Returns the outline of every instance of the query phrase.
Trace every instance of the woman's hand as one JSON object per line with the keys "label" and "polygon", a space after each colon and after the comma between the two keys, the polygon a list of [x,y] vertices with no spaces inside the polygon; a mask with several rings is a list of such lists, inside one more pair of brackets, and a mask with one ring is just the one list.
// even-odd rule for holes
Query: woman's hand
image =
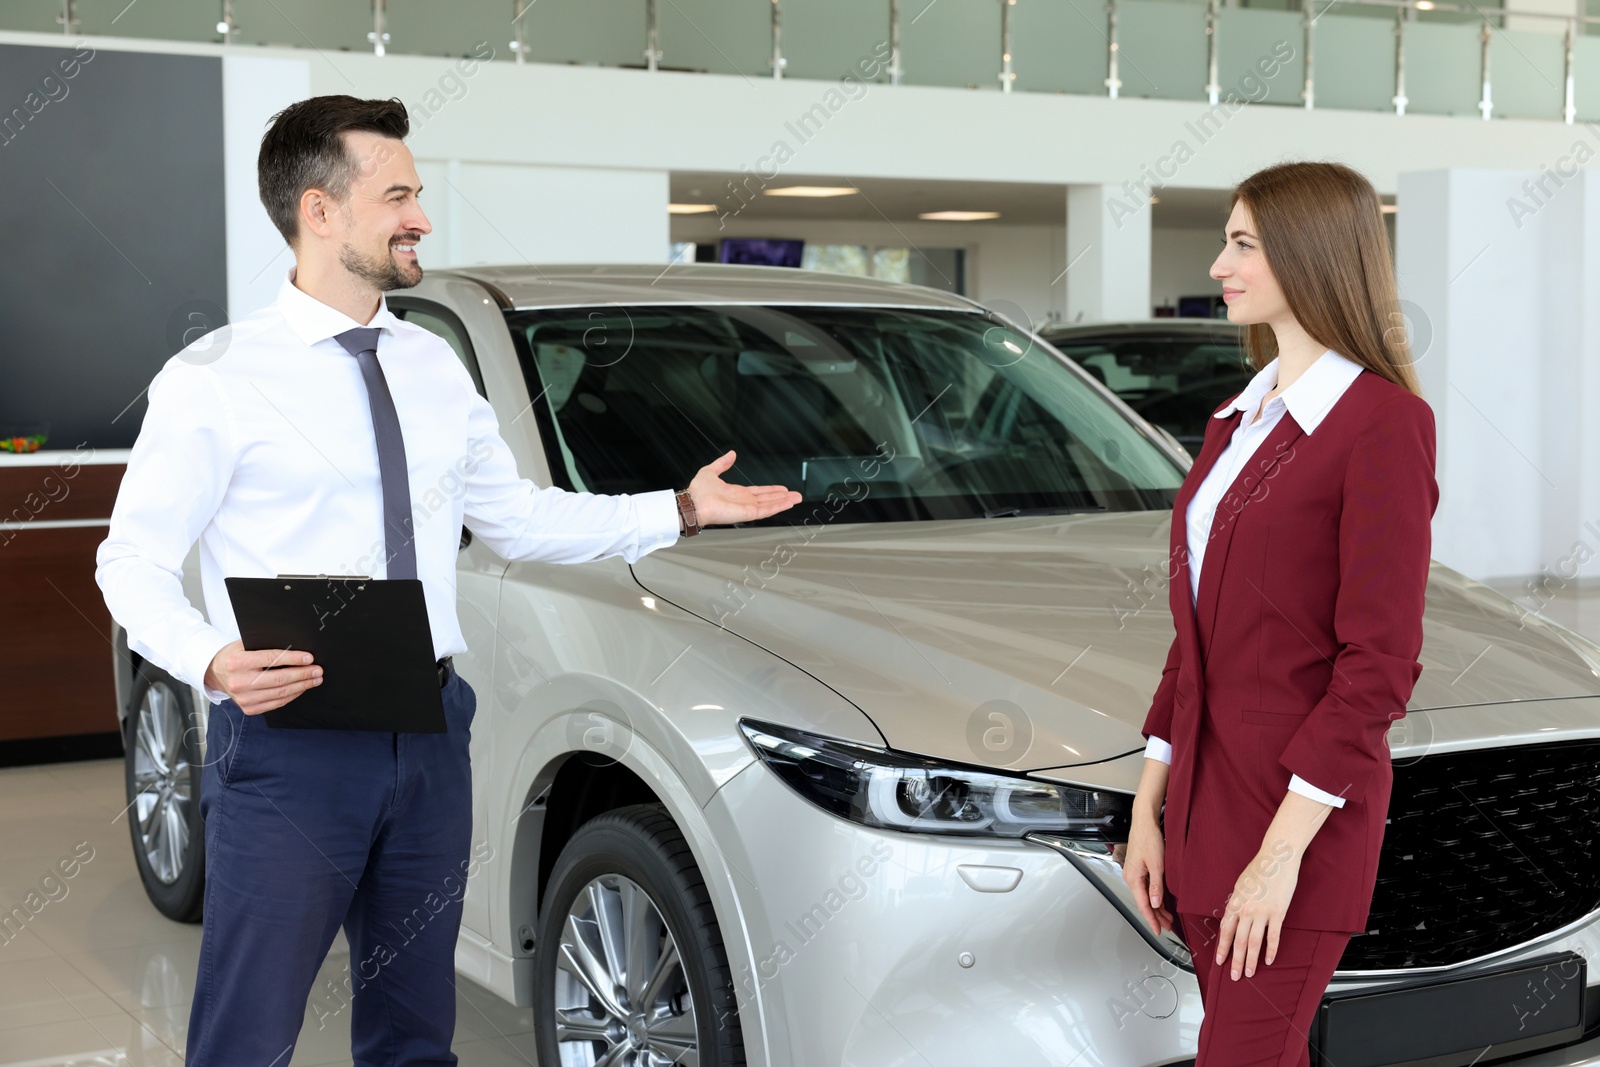
{"label": "woman's hand", "polygon": [[1241,873],[1227,902],[1217,941],[1216,965],[1223,965],[1232,951],[1232,979],[1253,976],[1261,948],[1265,945],[1264,963],[1270,965],[1276,955],[1281,927],[1296,887],[1301,856],[1333,808],[1292,789],[1287,792],[1266,832],[1257,854]]}
{"label": "woman's hand", "polygon": [[1217,942],[1216,965],[1223,966],[1232,952],[1231,978],[1236,981],[1240,976],[1253,977],[1259,956],[1270,966],[1275,957],[1279,944],[1281,927],[1297,884],[1300,854],[1280,839],[1269,849],[1264,845],[1239,876],[1226,904]]}
{"label": "woman's hand", "polygon": [[1137,807],[1122,858],[1124,880],[1133,893],[1134,901],[1146,923],[1160,935],[1172,929],[1172,914],[1165,904],[1165,890],[1163,873],[1164,855],[1164,836],[1153,812],[1138,812]]}

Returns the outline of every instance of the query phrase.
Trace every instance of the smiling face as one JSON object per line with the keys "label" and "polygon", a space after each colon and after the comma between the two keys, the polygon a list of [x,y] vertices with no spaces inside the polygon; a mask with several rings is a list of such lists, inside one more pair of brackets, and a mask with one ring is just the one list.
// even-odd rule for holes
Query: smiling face
{"label": "smiling face", "polygon": [[[422,188],[410,151],[402,141],[365,131],[352,131],[343,135],[354,173],[347,193],[328,215],[327,239],[345,270],[381,291],[409,288],[418,284],[424,275],[415,249],[419,239],[432,229],[417,200]],[[318,195],[316,190],[308,190],[307,195]]]}
{"label": "smiling face", "polygon": [[1221,282],[1230,322],[1241,325],[1282,322],[1290,317],[1287,301],[1265,257],[1250,214],[1242,200],[1235,204],[1224,228],[1224,247],[1211,266],[1209,276]]}

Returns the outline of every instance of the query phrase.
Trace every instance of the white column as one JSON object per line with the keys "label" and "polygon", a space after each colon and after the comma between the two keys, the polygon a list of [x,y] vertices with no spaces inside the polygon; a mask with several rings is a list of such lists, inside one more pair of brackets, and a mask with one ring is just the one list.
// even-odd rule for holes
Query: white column
{"label": "white column", "polygon": [[[1539,214],[1545,251],[1541,321],[1546,325],[1538,353],[1541,364],[1541,445],[1545,472],[1556,488],[1546,487],[1541,516],[1540,567],[1535,570],[1550,592],[1576,578],[1600,576],[1600,299],[1600,172],[1566,166],[1574,175],[1548,199]],[[1585,127],[1586,138],[1593,139],[1594,127]]]}
{"label": "white column", "polygon": [[[1600,558],[1585,564],[1582,557],[1600,554],[1600,316],[1592,296],[1600,282],[1600,177],[1565,161],[1541,172],[1461,169],[1400,174],[1398,187],[1397,264],[1401,295],[1407,301],[1419,378],[1437,419],[1440,502],[1434,525],[1434,558],[1479,580],[1519,579],[1566,570],[1569,577],[1600,574]],[[1572,559],[1579,540],[1590,548]]]}
{"label": "white column", "polygon": [[1066,308],[1067,322],[1090,322],[1151,318],[1151,209],[1146,188],[1130,181],[1122,186],[1102,185],[1072,185],[1067,188]]}
{"label": "white column", "polygon": [[235,322],[275,299],[278,287],[295,260],[286,243],[272,224],[260,200],[257,167],[260,142],[272,116],[282,108],[311,95],[310,60],[303,59],[232,55],[222,57],[224,176],[228,319]]}

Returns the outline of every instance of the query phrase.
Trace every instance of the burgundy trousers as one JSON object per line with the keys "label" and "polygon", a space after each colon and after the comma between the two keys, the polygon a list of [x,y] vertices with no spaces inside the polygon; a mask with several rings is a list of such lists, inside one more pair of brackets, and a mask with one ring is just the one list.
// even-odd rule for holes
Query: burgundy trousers
{"label": "burgundy trousers", "polygon": [[1309,1031],[1318,1006],[1351,935],[1343,932],[1282,928],[1275,962],[1266,966],[1264,942],[1253,977],[1232,978],[1232,956],[1220,967],[1214,963],[1221,920],[1212,916],[1178,912],[1178,931],[1191,950],[1204,1008],[1195,1067],[1309,1067]]}

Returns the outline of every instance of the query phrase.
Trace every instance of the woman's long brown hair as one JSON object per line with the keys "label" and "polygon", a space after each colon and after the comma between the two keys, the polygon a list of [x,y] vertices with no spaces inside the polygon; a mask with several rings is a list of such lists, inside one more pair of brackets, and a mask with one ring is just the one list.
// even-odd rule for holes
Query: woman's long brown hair
{"label": "woman's long brown hair", "polygon": [[[1241,201],[1252,216],[1256,237],[1294,317],[1312,339],[1419,396],[1421,392],[1407,340],[1379,198],[1368,179],[1343,164],[1324,162],[1288,162],[1262,169],[1238,184],[1230,195],[1228,211]],[[1244,350],[1252,366],[1259,371],[1277,355],[1277,343],[1270,324],[1256,323],[1244,328]]]}

